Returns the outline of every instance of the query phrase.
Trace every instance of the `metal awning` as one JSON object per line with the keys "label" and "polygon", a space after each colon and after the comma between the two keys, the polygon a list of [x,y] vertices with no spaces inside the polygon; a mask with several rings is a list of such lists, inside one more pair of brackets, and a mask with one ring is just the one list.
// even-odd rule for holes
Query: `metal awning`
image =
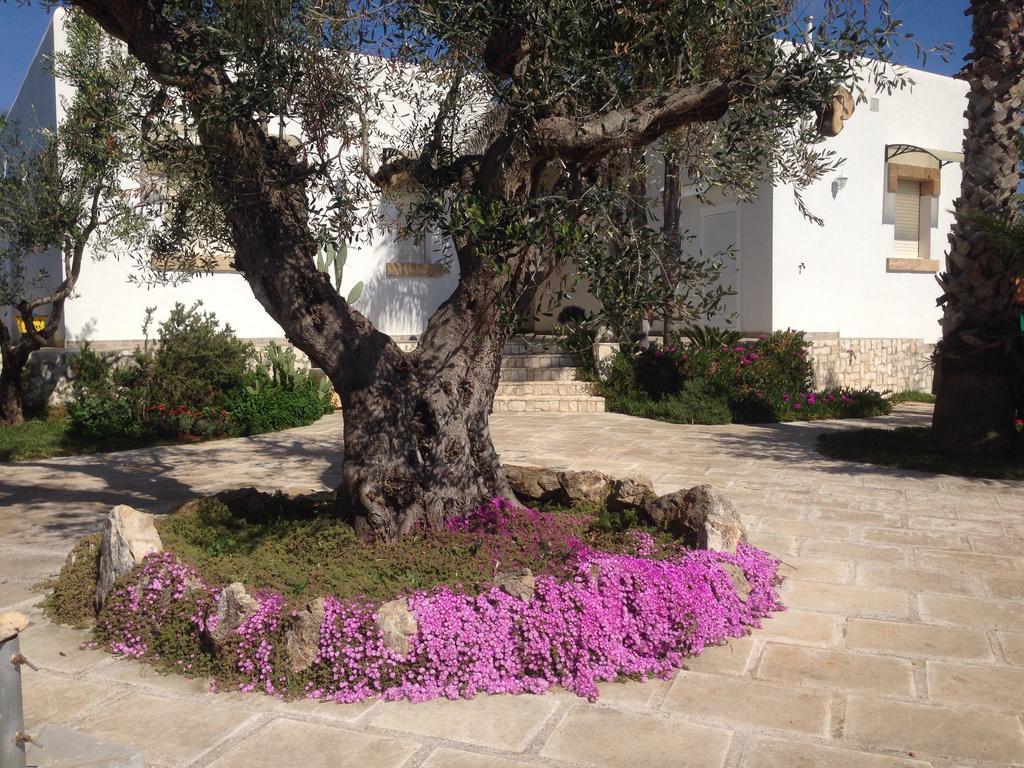
{"label": "metal awning", "polygon": [[928,156],[937,161],[940,169],[951,163],[962,163],[965,159],[963,153],[922,147],[908,144],[887,144],[885,150],[885,158],[887,162],[901,156],[920,154]]}

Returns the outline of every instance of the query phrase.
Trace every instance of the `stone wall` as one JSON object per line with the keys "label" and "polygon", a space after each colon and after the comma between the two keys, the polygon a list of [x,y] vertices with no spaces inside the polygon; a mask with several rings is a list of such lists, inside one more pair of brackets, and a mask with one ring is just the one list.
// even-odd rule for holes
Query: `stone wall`
{"label": "stone wall", "polygon": [[931,391],[933,372],[929,362],[934,346],[919,339],[895,338],[844,338],[837,334],[811,333],[806,335],[811,344],[811,357],[814,369],[815,387],[820,388],[838,386],[898,391],[905,390]]}

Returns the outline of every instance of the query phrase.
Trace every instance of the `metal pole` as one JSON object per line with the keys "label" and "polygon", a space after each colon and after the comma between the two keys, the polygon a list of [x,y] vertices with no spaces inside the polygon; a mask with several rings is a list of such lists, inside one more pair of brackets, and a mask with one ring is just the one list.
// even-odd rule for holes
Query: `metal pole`
{"label": "metal pole", "polygon": [[21,665],[27,665],[34,668],[20,653],[19,633],[28,626],[28,619],[23,614],[12,612],[0,613],[0,768],[25,768],[26,762],[25,744],[33,739],[24,733],[24,724],[21,679]]}

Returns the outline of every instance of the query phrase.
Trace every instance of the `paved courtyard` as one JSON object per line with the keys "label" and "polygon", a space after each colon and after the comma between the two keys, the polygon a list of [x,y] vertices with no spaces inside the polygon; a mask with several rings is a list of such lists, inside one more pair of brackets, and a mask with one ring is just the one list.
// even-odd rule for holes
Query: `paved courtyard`
{"label": "paved courtyard", "polygon": [[[0,466],[0,605],[27,608],[35,623],[23,636],[23,651],[42,671],[24,673],[28,726],[56,722],[143,750],[147,765],[231,768],[257,765],[392,768],[509,768],[588,766],[603,768],[971,768],[1024,764],[1024,484],[918,474],[824,460],[812,447],[819,432],[854,424],[699,427],[667,425],[614,414],[499,414],[492,419],[497,446],[506,462],[650,474],[660,493],[708,481],[726,490],[746,520],[752,542],[782,558],[788,608],[753,635],[705,653],[672,680],[603,685],[601,702],[593,705],[564,693],[535,697],[483,697],[459,702],[334,704],[285,703],[257,694],[209,694],[203,682],[160,676],[140,665],[78,648],[86,634],[47,624],[35,607],[38,581],[58,570],[74,537],[98,528],[103,515],[116,502],[159,513],[194,495],[247,485],[309,489],[335,485],[341,421],[334,415],[309,428],[259,438]],[[878,424],[925,424],[928,408],[904,406]]]}

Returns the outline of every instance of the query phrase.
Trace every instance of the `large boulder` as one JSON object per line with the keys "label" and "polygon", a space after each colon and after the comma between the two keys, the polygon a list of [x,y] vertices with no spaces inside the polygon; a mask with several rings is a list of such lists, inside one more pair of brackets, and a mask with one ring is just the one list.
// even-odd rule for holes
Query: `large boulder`
{"label": "large boulder", "polygon": [[217,604],[217,622],[215,628],[209,635],[215,651],[219,652],[224,643],[235,631],[239,626],[258,611],[260,605],[247,591],[243,584],[239,582],[233,582],[222,591]]}
{"label": "large boulder", "polygon": [[418,623],[409,609],[408,602],[404,597],[382,604],[378,610],[376,616],[376,622],[382,634],[385,646],[389,649],[403,656],[407,655],[411,648],[410,640],[418,630]]}
{"label": "large boulder", "polygon": [[528,567],[521,570],[506,572],[499,572],[495,577],[494,581],[495,585],[511,596],[527,602],[533,599],[535,593],[536,581],[532,572]]}
{"label": "large boulder", "polygon": [[596,504],[603,504],[607,501],[611,487],[611,479],[603,473],[591,470],[585,471],[566,471],[558,473],[558,479],[561,490],[561,502],[570,506],[574,506],[585,503]]}
{"label": "large boulder", "polygon": [[307,604],[291,619],[286,634],[286,644],[290,667],[293,672],[302,672],[310,667],[319,651],[321,629],[325,615],[325,598],[319,598]]}
{"label": "large boulder", "polygon": [[738,542],[746,540],[746,535],[741,519],[732,504],[722,492],[709,485],[698,485],[686,491],[682,490],[655,498],[644,506],[645,513],[652,522],[678,537],[699,548],[734,553]]}
{"label": "large boulder", "polygon": [[525,504],[532,504],[544,502],[554,502],[560,500],[561,490],[558,473],[553,470],[534,466],[504,465],[502,469],[506,479],[519,501]]}
{"label": "large boulder", "polygon": [[110,513],[105,521],[101,539],[99,573],[96,594],[96,608],[101,608],[116,580],[140,564],[148,554],[163,552],[163,546],[154,524],[153,515],[139,511],[126,505],[117,505]]}
{"label": "large boulder", "polygon": [[642,509],[647,502],[655,498],[653,483],[647,476],[640,474],[633,474],[623,478],[615,480],[612,484],[611,493],[608,498],[608,507],[614,510]]}

